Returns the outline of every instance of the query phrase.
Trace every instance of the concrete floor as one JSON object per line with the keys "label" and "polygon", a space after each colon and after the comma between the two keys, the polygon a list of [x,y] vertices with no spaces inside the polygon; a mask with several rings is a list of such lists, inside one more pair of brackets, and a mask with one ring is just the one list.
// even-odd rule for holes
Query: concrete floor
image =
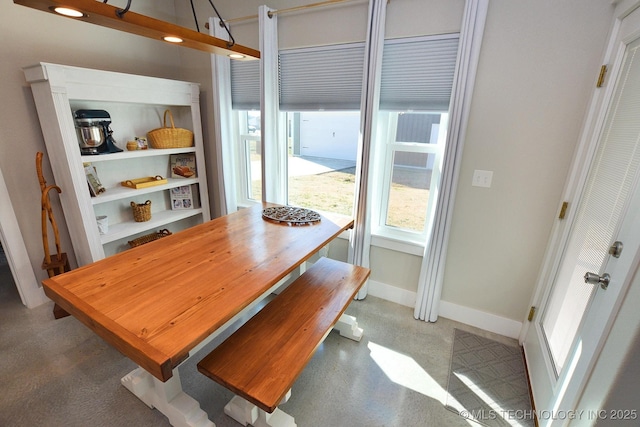
{"label": "concrete floor", "polygon": [[[515,341],[442,318],[437,323],[427,323],[413,319],[413,309],[372,297],[350,304],[347,313],[356,316],[365,334],[359,344],[331,332],[293,387],[291,400],[280,408],[293,416],[299,427],[382,426],[422,427],[476,425],[444,408],[454,327],[516,345]],[[169,426],[167,419],[156,410],[147,407],[120,384],[120,378],[137,366],[108,345],[73,317],[56,320],[52,318],[52,303],[30,310],[22,305],[8,268],[0,268],[0,374],[3,383],[0,398],[0,427],[59,426],[71,427],[102,426]],[[231,393],[197,372],[195,364],[205,355],[206,348],[179,367],[184,390],[201,403],[201,407],[218,427],[240,425],[223,414],[223,407],[232,397]]]}

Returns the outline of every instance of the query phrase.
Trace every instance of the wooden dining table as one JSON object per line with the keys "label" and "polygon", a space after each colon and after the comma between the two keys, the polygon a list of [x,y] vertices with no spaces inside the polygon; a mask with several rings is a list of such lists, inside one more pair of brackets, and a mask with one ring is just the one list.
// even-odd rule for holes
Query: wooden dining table
{"label": "wooden dining table", "polygon": [[148,405],[162,411],[174,426],[213,426],[194,399],[183,392],[177,367],[191,355],[232,324],[296,273],[301,265],[345,230],[354,227],[351,217],[322,213],[318,222],[297,226],[263,219],[263,209],[277,205],[264,204],[244,209],[98,261],[43,281],[44,292],[47,296],[139,366],[121,380],[125,386]]}

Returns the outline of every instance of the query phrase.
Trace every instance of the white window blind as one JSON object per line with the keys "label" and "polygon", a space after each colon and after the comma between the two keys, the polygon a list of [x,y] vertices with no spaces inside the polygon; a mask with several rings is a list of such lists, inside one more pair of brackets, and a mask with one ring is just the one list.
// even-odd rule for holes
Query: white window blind
{"label": "white window blind", "polygon": [[280,52],[280,109],[284,111],[350,110],[359,110],[360,106],[363,74],[364,56],[364,43],[355,43],[300,49],[284,50]]}
{"label": "white window blind", "polygon": [[[280,110],[285,111],[360,110],[364,57],[364,43],[354,43],[310,48],[283,50],[279,53]],[[447,111],[449,103],[455,69],[459,34],[386,40],[383,53],[380,101],[380,109],[396,111]],[[260,108],[259,61],[231,61],[232,106],[237,110],[256,110]]]}
{"label": "white window blind", "polygon": [[452,34],[418,38],[386,40],[383,53],[380,98],[380,109],[395,111],[446,111],[449,105],[456,63],[459,34]]}
{"label": "white window blind", "polygon": [[235,110],[260,110],[260,60],[248,61],[237,61],[231,60],[231,86],[232,108]]}

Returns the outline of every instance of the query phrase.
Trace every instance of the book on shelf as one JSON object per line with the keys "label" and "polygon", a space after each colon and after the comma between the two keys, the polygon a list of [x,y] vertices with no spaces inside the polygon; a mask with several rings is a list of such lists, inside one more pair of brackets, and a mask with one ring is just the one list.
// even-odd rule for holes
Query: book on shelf
{"label": "book on shelf", "polygon": [[196,161],[195,157],[195,153],[187,153],[183,154],[173,154],[170,156],[170,160],[171,178],[193,178],[197,177]]}
{"label": "book on shelf", "polygon": [[195,188],[191,188],[195,185],[187,185],[185,186],[175,187],[170,190],[171,197],[171,204],[172,210],[180,210],[200,208],[199,203],[198,194]]}
{"label": "book on shelf", "polygon": [[91,196],[94,197],[106,191],[99,179],[96,168],[89,163],[83,163],[84,169]]}

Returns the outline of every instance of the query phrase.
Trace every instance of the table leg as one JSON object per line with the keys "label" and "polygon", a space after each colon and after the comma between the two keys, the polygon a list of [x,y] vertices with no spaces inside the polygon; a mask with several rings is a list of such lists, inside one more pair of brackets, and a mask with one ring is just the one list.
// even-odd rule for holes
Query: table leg
{"label": "table leg", "polygon": [[130,391],[151,408],[155,408],[166,416],[173,427],[215,427],[215,424],[208,419],[208,415],[201,409],[198,402],[182,390],[178,368],[174,369],[172,377],[164,383],[143,369],[139,367],[121,379],[121,383]]}
{"label": "table leg", "polygon": [[363,335],[363,329],[359,327],[357,321],[355,317],[349,315],[343,314],[338,321],[334,327],[340,334],[342,336],[359,342]]}
{"label": "table leg", "polygon": [[[254,427],[297,427],[294,418],[290,415],[277,408],[272,413],[268,413],[246,400],[238,396],[234,396],[230,402],[224,408],[224,412],[239,423],[245,426],[250,425]],[[290,389],[280,404],[286,403],[292,394]]]}

